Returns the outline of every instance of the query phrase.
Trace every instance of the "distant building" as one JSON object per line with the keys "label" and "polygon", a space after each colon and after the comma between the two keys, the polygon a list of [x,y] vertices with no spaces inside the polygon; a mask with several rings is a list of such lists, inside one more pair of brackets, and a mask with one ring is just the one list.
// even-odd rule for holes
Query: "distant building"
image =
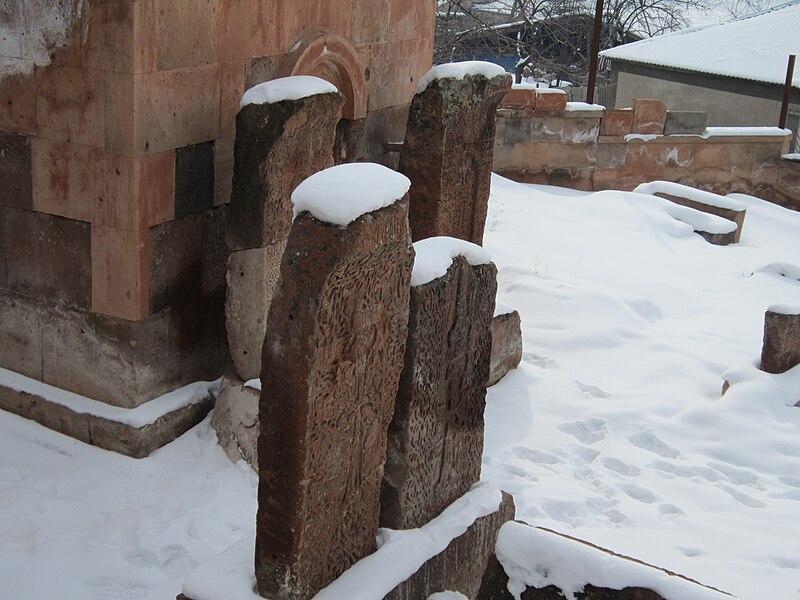
{"label": "distant building", "polygon": [[[610,61],[612,79],[617,81],[615,108],[630,106],[634,96],[660,98],[671,110],[701,110],[707,112],[709,126],[776,126],[778,122],[789,54],[800,54],[800,3],[795,2],[759,15],[727,23],[693,28],[621,46],[601,52],[603,58]],[[800,62],[794,74],[787,126],[795,133],[791,151],[800,153]]]}

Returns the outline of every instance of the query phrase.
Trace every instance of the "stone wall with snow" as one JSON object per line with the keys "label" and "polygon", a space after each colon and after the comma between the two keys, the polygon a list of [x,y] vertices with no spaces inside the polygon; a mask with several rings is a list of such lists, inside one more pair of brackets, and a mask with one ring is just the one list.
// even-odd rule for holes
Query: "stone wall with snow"
{"label": "stone wall with snow", "polygon": [[566,103],[556,108],[544,104],[535,90],[515,89],[505,100],[498,112],[494,171],[518,181],[558,185],[587,190],[615,189],[632,191],[637,185],[659,179],[677,182],[721,194],[736,192],[751,194],[800,211],[800,165],[781,157],[786,153],[791,136],[790,131],[767,127],[706,127],[703,113],[670,111],[658,100],[637,99],[631,109],[605,110],[599,106],[580,103]]}

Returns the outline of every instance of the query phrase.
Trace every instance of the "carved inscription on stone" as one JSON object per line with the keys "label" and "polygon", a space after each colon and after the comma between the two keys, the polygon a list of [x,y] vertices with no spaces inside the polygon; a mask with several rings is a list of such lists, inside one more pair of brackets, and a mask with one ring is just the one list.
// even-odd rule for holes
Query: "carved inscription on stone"
{"label": "carved inscription on stone", "polygon": [[409,334],[394,416],[389,431],[389,446],[381,499],[381,525],[394,529],[421,527],[468,490],[479,479],[483,446],[485,396],[490,367],[491,345],[490,329],[496,292],[496,268],[492,263],[471,267],[463,257],[457,257],[444,276],[411,289]]}
{"label": "carved inscription on stone", "polygon": [[413,255],[407,221],[407,199],[390,206],[362,216],[346,228],[325,224],[304,213],[295,219],[281,266],[281,275],[268,318],[269,335],[264,343],[260,411],[261,435],[259,442],[259,507],[257,519],[256,570],[259,591],[264,597],[308,599],[358,560],[374,551],[380,510],[380,488],[386,452],[386,437],[403,362],[408,323],[409,285]]}
{"label": "carved inscription on stone", "polygon": [[481,75],[469,75],[461,79],[446,78],[434,80],[424,91],[414,96],[410,109],[404,146],[400,158],[400,171],[412,180],[410,214],[409,219],[414,241],[443,234],[481,244],[485,225],[494,151],[496,108],[510,88],[511,76],[500,76],[489,79]]}

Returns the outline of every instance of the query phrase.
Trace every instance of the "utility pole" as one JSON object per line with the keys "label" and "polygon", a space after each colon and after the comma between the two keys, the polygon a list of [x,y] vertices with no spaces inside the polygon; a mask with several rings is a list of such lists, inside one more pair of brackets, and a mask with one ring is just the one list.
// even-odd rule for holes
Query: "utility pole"
{"label": "utility pole", "polygon": [[782,103],[779,121],[779,126],[781,129],[785,129],[786,125],[790,100],[796,56],[797,55],[789,55]]}
{"label": "utility pole", "polygon": [[589,71],[587,86],[587,94],[586,101],[590,104],[594,103],[595,90],[598,59],[602,29],[603,0],[596,0],[596,7],[594,23],[594,29],[591,48]]}

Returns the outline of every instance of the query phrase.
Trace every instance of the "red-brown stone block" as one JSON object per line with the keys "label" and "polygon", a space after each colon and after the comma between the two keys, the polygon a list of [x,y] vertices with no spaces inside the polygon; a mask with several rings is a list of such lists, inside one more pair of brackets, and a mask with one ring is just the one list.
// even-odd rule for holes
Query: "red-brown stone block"
{"label": "red-brown stone block", "polygon": [[666,108],[662,101],[655,99],[648,99],[634,98],[633,103],[633,115],[632,133],[643,134],[663,134],[667,115]]}
{"label": "red-brown stone block", "polygon": [[219,0],[155,0],[157,25],[157,65],[159,70],[166,70],[183,67],[189,67],[217,61],[217,17]]}
{"label": "red-brown stone block", "polygon": [[100,148],[105,147],[105,122],[106,78],[103,72],[79,67],[59,66],[52,65],[36,71],[37,112],[38,133],[40,137],[76,143]]}
{"label": "red-brown stone block", "polygon": [[[404,366],[389,435],[388,451],[381,497],[381,525],[393,529],[409,529],[423,526],[470,489],[479,480],[483,447],[485,398],[491,358],[491,324],[497,286],[495,266],[491,263],[471,266],[464,257],[456,257],[445,275],[425,284],[411,288],[409,327]],[[423,240],[415,246],[418,260],[425,260],[431,249]]]}
{"label": "red-brown stone block", "polygon": [[493,317],[491,325],[491,357],[490,374],[487,386],[495,385],[509,372],[517,368],[521,362],[523,350],[520,314],[516,310]]}
{"label": "red-brown stone block", "polygon": [[511,86],[511,76],[504,74],[490,79],[482,75],[467,75],[463,79],[447,78],[435,79],[423,90],[415,95],[411,105],[404,146],[400,159],[400,170],[412,181],[410,223],[413,240],[442,235],[463,239],[478,244],[482,243],[487,212],[491,172],[493,160],[497,108]]}
{"label": "red-brown stone block", "polygon": [[531,111],[535,109],[537,96],[534,88],[514,87],[506,94],[499,107],[504,109],[523,110]]}
{"label": "red-brown stone block", "polygon": [[536,89],[536,110],[539,111],[558,112],[563,111],[566,107],[567,98],[566,94],[563,90],[551,89]]}
{"label": "red-brown stone block", "polygon": [[600,136],[625,136],[632,132],[634,115],[634,111],[630,109],[606,109],[603,115],[600,126]]}
{"label": "red-brown stone block", "polygon": [[270,309],[261,376],[263,386],[260,404],[259,481],[255,571],[261,596],[307,600],[354,563],[374,551],[380,508],[380,487],[386,452],[386,437],[403,361],[408,322],[409,284],[413,255],[407,221],[406,199],[363,215],[345,227],[319,221],[304,211],[295,219],[283,258],[280,281]]}
{"label": "red-brown stone block", "polygon": [[785,372],[800,364],[800,307],[772,307],[765,314],[764,334],[761,358],[761,369],[767,372],[776,374]]}
{"label": "red-brown stone block", "polygon": [[92,309],[95,313],[122,318],[131,321],[136,321],[148,316],[148,290],[147,269],[150,256],[147,230],[130,231],[97,225],[92,225]]}

